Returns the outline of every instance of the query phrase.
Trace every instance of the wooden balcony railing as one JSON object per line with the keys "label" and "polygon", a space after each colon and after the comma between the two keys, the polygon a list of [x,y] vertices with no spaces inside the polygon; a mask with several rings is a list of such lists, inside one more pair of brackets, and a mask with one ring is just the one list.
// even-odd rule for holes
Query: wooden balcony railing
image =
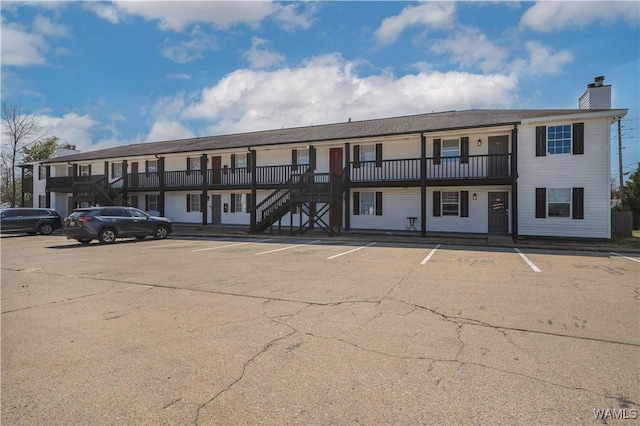
{"label": "wooden balcony railing", "polygon": [[380,162],[372,161],[361,161],[358,163],[351,163],[351,182],[358,182],[381,181],[397,181],[420,180],[420,159],[395,159],[393,160],[384,160]]}

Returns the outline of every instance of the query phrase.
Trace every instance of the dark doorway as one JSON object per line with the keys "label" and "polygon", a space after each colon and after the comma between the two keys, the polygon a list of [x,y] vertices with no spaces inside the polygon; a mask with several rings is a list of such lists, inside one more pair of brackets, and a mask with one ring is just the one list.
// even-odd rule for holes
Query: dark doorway
{"label": "dark doorway", "polygon": [[[344,166],[343,163],[343,147],[337,148],[330,148],[329,152],[330,156],[330,172],[332,175],[332,179],[336,179],[335,175],[342,176]],[[342,202],[341,197],[332,203],[331,209],[330,226],[338,227],[342,226]]]}
{"label": "dark doorway", "polygon": [[508,221],[509,215],[508,208],[509,210],[508,192],[488,192],[488,232],[494,234],[508,234]]}
{"label": "dark doorway", "polygon": [[213,156],[211,159],[213,176],[212,177],[212,184],[220,184],[221,182],[222,167],[221,162],[221,156]]}
{"label": "dark doorway", "polygon": [[214,225],[221,225],[221,195],[211,194],[211,209],[212,207],[211,224]]}
{"label": "dark doorway", "polygon": [[509,136],[490,136],[488,139],[488,177],[505,177],[509,176]]}

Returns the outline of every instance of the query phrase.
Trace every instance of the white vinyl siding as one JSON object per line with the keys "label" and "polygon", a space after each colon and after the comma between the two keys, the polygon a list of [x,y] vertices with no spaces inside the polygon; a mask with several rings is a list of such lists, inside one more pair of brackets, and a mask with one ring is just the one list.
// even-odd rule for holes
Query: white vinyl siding
{"label": "white vinyl siding", "polygon": [[[610,165],[610,124],[608,118],[578,121],[584,123],[584,155],[549,155],[536,157],[535,128],[541,125],[566,125],[567,121],[530,124],[520,126],[518,141],[518,215],[520,235],[598,238],[611,238],[610,215],[610,190],[609,185]],[[579,220],[563,217],[535,218],[536,188],[580,188],[584,188],[584,219]]]}

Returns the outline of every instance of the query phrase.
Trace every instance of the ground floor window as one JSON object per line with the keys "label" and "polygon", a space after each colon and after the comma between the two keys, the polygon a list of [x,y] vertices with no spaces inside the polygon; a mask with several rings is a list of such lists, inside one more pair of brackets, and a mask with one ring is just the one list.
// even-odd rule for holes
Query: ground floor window
{"label": "ground floor window", "polygon": [[146,195],[145,200],[145,210],[148,211],[157,211],[159,210],[158,205],[158,195],[153,194],[151,195]]}
{"label": "ground floor window", "polygon": [[353,192],[353,215],[382,215],[382,192]]}
{"label": "ground floor window", "polygon": [[570,217],[571,199],[571,188],[549,188],[547,194],[547,203],[548,217]]}
{"label": "ground floor window", "polygon": [[38,207],[42,208],[46,208],[46,196],[44,195],[39,195],[38,198]]}
{"label": "ground floor window", "polygon": [[441,196],[442,204],[442,216],[459,216],[459,192],[455,191],[456,192],[450,191],[448,192],[442,192],[442,198]]}
{"label": "ground floor window", "polygon": [[201,211],[201,195],[199,194],[187,194],[187,212],[197,212]]}
{"label": "ground floor window", "polygon": [[251,194],[247,193],[235,193],[231,195],[231,213],[248,213],[251,208]]}

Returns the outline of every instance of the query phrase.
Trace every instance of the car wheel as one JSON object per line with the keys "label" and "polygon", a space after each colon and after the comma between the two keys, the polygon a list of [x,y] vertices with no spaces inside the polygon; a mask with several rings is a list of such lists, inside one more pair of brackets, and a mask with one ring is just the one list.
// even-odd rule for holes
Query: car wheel
{"label": "car wheel", "polygon": [[105,228],[100,231],[99,236],[99,240],[101,244],[111,244],[115,242],[116,238],[116,233],[114,229],[110,228]]}
{"label": "car wheel", "polygon": [[78,242],[82,244],[88,244],[93,240],[91,239],[84,239],[81,238],[77,239]]}
{"label": "car wheel", "polygon": [[166,226],[160,225],[156,228],[154,235],[154,238],[157,239],[163,239],[167,238],[168,234],[168,230]]}
{"label": "car wheel", "polygon": [[40,225],[38,229],[38,232],[43,235],[50,235],[53,231],[53,227],[51,224],[47,223],[44,223]]}

